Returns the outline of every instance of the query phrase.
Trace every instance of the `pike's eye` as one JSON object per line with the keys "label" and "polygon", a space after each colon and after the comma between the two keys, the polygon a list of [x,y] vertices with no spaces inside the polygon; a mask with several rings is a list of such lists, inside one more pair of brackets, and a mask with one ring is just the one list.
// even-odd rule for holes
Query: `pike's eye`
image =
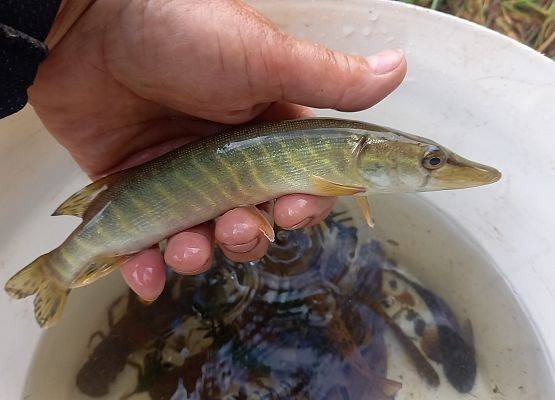
{"label": "pike's eye", "polygon": [[437,169],[441,167],[445,164],[446,160],[446,156],[444,152],[440,149],[434,146],[430,146],[427,150],[422,160],[423,167],[429,170],[433,170]]}

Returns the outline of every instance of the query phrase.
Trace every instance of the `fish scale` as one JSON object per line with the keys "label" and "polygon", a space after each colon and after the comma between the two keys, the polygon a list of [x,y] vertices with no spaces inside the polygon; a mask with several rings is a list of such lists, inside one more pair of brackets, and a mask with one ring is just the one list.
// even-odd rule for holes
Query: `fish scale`
{"label": "fish scale", "polygon": [[[21,298],[35,294],[35,316],[41,326],[52,326],[59,318],[70,289],[86,285],[113,271],[132,255],[155,245],[171,235],[214,218],[238,206],[253,206],[286,194],[300,193],[324,196],[336,196],[381,193],[399,193],[464,188],[495,182],[500,176],[496,170],[464,159],[436,143],[421,137],[362,122],[329,118],[314,118],[234,127],[220,134],[198,140],[141,165],[115,173],[89,185],[69,198],[55,211],[54,215],[74,215],[84,220],[58,248],[38,258],[11,278],[4,287],[11,296]],[[358,200],[370,225],[372,221],[368,203]],[[266,227],[265,234],[272,237],[268,232],[268,222],[260,220]]]}

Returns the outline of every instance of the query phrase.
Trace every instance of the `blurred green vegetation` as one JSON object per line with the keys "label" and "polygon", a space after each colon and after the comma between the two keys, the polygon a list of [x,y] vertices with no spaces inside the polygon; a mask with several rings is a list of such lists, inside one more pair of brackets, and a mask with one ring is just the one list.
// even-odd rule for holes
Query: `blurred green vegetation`
{"label": "blurred green vegetation", "polygon": [[397,0],[442,11],[477,23],[511,37],[533,48],[555,60],[555,0]]}

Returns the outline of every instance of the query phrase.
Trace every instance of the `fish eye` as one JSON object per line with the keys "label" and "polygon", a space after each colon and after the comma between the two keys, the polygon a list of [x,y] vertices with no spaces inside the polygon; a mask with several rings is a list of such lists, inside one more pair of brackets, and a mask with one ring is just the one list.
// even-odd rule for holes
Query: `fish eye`
{"label": "fish eye", "polygon": [[434,146],[430,146],[427,150],[422,160],[423,167],[429,170],[433,170],[437,169],[441,167],[445,164],[446,160],[446,155],[442,150]]}

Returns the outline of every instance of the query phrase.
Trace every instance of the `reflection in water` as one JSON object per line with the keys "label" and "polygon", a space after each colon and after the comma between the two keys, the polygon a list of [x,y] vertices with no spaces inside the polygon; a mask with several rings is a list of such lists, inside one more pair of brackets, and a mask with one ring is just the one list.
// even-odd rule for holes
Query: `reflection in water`
{"label": "reflection in water", "polygon": [[384,400],[393,399],[403,383],[387,379],[388,359],[384,332],[390,330],[423,380],[431,387],[448,383],[461,393],[469,392],[475,383],[476,367],[470,325],[462,329],[448,306],[434,294],[402,274],[385,256],[377,240],[361,243],[347,216],[335,214],[318,227],[295,231],[279,231],[268,255],[258,262],[239,264],[230,262],[217,252],[212,270],[200,275],[190,277],[171,275],[163,293],[151,306],[142,305],[131,292],[126,297],[125,313],[117,321],[113,314],[117,304],[109,311],[110,330],[107,334],[97,333],[91,340],[97,344],[77,375],[76,384],[80,391],[92,397],[106,396],[125,366],[134,366],[138,372],[137,384],[124,398],[131,398],[138,393],[148,393],[151,399],[161,400],[208,399],[351,399]]}

